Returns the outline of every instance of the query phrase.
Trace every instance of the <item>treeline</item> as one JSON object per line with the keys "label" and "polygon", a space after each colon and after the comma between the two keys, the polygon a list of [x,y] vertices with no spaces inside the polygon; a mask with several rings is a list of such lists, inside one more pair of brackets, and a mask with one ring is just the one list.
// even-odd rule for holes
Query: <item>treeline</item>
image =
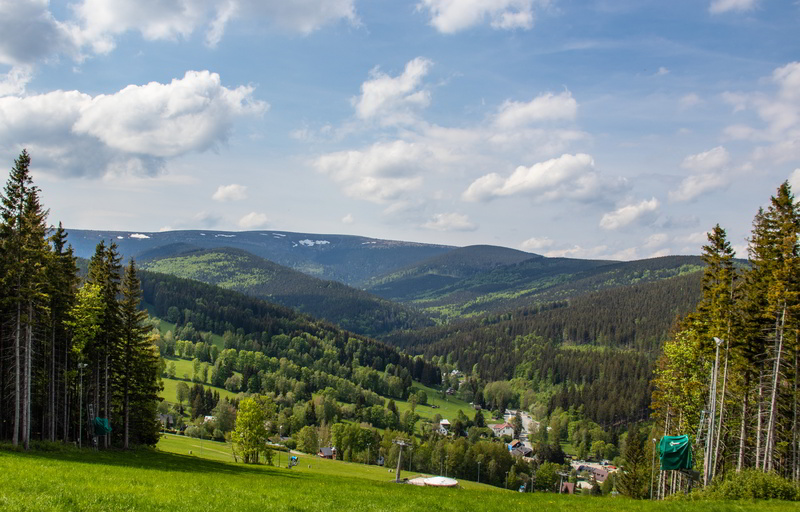
{"label": "treeline", "polygon": [[437,367],[419,357],[411,357],[390,346],[362,336],[352,334],[337,327],[308,317],[281,306],[209,285],[168,275],[142,271],[141,275],[144,300],[153,307],[156,315],[176,321],[184,331],[189,324],[196,331],[206,331],[225,336],[225,348],[258,352],[270,358],[287,358],[301,367],[314,367],[333,375],[348,379],[354,367],[366,366],[382,373],[389,365],[404,369],[411,378],[427,385],[438,385],[442,379]]}
{"label": "treeline", "polygon": [[158,352],[149,339],[145,313],[139,310],[140,287],[133,261],[123,270],[115,246],[99,245],[89,265],[88,279],[80,288],[75,259],[62,228],[52,229],[47,226],[47,211],[40,203],[39,190],[31,181],[29,155],[24,150],[15,163],[3,192],[0,213],[0,408],[0,438],[28,447],[32,439],[69,442],[79,439],[80,424],[88,424],[83,433],[88,440],[90,422],[96,418],[109,420],[112,434],[103,437],[106,446],[113,442],[126,448],[131,444],[156,444],[158,433],[156,414],[157,393],[160,388]]}
{"label": "treeline", "polygon": [[[737,269],[733,261],[734,253],[723,229],[718,225],[709,233],[708,244],[703,247],[703,257],[707,264],[703,279],[703,296],[695,311],[684,320],[664,345],[654,381],[653,407],[659,430],[667,434],[689,434],[705,455],[699,458],[707,479],[752,468],[800,481],[800,433],[798,425],[798,361],[800,357],[800,260],[798,237],[800,230],[800,210],[788,184],[783,183],[765,210],[760,208],[754,219],[748,250],[749,268]],[[661,481],[662,494],[675,490],[675,485]]]}

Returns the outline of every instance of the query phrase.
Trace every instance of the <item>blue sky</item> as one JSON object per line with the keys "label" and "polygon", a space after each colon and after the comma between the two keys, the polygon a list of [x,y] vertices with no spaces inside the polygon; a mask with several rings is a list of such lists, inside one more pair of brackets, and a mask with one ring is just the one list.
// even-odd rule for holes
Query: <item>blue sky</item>
{"label": "blue sky", "polygon": [[0,156],[10,168],[23,146],[31,152],[35,178],[54,221],[71,228],[152,231],[167,229],[238,230],[262,229],[345,234],[458,245],[495,244],[553,256],[631,259],[661,255],[699,253],[708,229],[720,222],[742,257],[753,216],[784,179],[800,186],[800,2],[760,0],[629,1],[503,0],[307,0],[292,2],[265,0],[77,0],[73,3],[0,0]]}

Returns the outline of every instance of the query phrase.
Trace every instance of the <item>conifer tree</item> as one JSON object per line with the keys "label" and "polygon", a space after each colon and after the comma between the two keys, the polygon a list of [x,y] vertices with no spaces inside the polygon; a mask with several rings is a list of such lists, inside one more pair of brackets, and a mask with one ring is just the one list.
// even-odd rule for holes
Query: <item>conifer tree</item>
{"label": "conifer tree", "polygon": [[[123,424],[123,447],[127,449],[132,436],[138,443],[158,435],[155,419],[155,405],[158,400],[158,392],[161,387],[159,381],[159,356],[157,348],[152,344],[149,334],[150,328],[146,324],[147,312],[139,309],[142,295],[139,279],[137,275],[134,260],[130,259],[129,265],[125,267],[121,290],[122,295],[120,304],[121,332],[119,347],[119,377],[121,381],[122,412]],[[143,420],[149,417],[151,421],[138,421],[131,437],[131,408],[136,408],[136,415]]]}
{"label": "conifer tree", "polygon": [[39,188],[33,185],[30,173],[30,157],[24,149],[12,169],[2,197],[2,206],[0,210],[0,244],[2,244],[4,265],[2,277],[4,294],[3,301],[4,308],[11,316],[11,335],[13,350],[13,357],[10,371],[13,375],[14,402],[13,409],[12,442],[16,446],[21,439],[27,450],[30,441],[31,427],[31,403],[33,395],[33,349],[40,332],[40,317],[47,298],[45,286],[48,247],[45,240],[47,211],[43,209],[39,201]]}
{"label": "conifer tree", "polygon": [[617,487],[622,494],[635,499],[645,499],[648,495],[650,473],[649,462],[643,448],[643,443],[637,426],[635,424],[629,431],[625,451],[623,455],[624,463],[621,473],[617,478]]}

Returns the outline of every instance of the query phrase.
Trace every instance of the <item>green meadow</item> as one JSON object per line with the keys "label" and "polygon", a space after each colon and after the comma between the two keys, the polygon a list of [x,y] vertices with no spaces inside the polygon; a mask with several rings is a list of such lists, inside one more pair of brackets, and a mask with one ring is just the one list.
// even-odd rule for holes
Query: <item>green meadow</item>
{"label": "green meadow", "polygon": [[539,493],[525,494],[469,483],[458,489],[437,489],[392,483],[394,475],[384,468],[336,461],[327,461],[300,454],[300,464],[292,469],[286,468],[286,454],[282,454],[281,467],[231,463],[227,444],[183,438],[168,435],[155,450],[115,451],[80,451],[70,448],[42,449],[25,452],[0,449],[0,510],[6,512],[29,511],[227,511],[417,511],[421,510],[506,512],[514,510],[614,511],[783,511],[796,510],[796,504],[784,502],[638,502],[619,497],[597,498]]}

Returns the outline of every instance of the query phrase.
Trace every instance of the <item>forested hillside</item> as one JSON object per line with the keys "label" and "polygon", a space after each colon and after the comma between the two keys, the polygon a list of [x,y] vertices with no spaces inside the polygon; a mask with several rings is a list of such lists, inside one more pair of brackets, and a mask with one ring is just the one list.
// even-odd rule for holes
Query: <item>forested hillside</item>
{"label": "forested hillside", "polygon": [[269,261],[242,250],[227,248],[186,252],[169,257],[153,258],[154,254],[148,254],[149,259],[142,262],[142,268],[208,283],[271,301],[331,322],[346,330],[370,336],[378,336],[398,329],[407,330],[432,325],[431,321],[416,311],[338,282],[321,280]]}
{"label": "forested hillside", "polygon": [[[210,285],[164,274],[142,271],[141,276],[144,301],[153,307],[155,314],[183,326],[191,325],[195,331],[207,331],[221,335],[229,333],[225,347],[262,353],[269,357],[288,357],[301,366],[308,367],[319,361],[331,366],[335,374],[349,376],[353,365],[362,365],[383,372],[388,364],[406,369],[412,378],[427,384],[437,384],[440,378],[437,368],[419,358],[413,359],[390,346],[365,337],[353,334],[331,324],[316,320],[287,308]],[[298,337],[304,338],[302,342],[292,341]],[[329,354],[326,349],[335,350]]]}
{"label": "forested hillside", "polygon": [[[445,267],[423,266],[404,275],[395,274],[368,289],[383,297],[413,305],[430,314],[453,320],[461,317],[501,312],[523,307],[530,304],[562,300],[599,290],[665,279],[697,271],[703,266],[699,257],[672,256],[629,262],[532,257],[516,263],[495,266],[470,273],[462,277],[448,274]],[[443,255],[435,260],[444,260]]]}
{"label": "forested hillside", "polygon": [[638,420],[646,417],[650,398],[649,382],[657,352],[675,322],[694,308],[701,295],[701,271],[669,279],[604,290],[581,295],[572,299],[519,309],[512,312],[410,332],[394,333],[385,340],[430,359],[444,361],[463,370],[471,370],[487,382],[517,378],[520,391],[547,391],[537,399],[548,401],[548,410],[584,405],[587,417],[607,426],[620,421]]}

